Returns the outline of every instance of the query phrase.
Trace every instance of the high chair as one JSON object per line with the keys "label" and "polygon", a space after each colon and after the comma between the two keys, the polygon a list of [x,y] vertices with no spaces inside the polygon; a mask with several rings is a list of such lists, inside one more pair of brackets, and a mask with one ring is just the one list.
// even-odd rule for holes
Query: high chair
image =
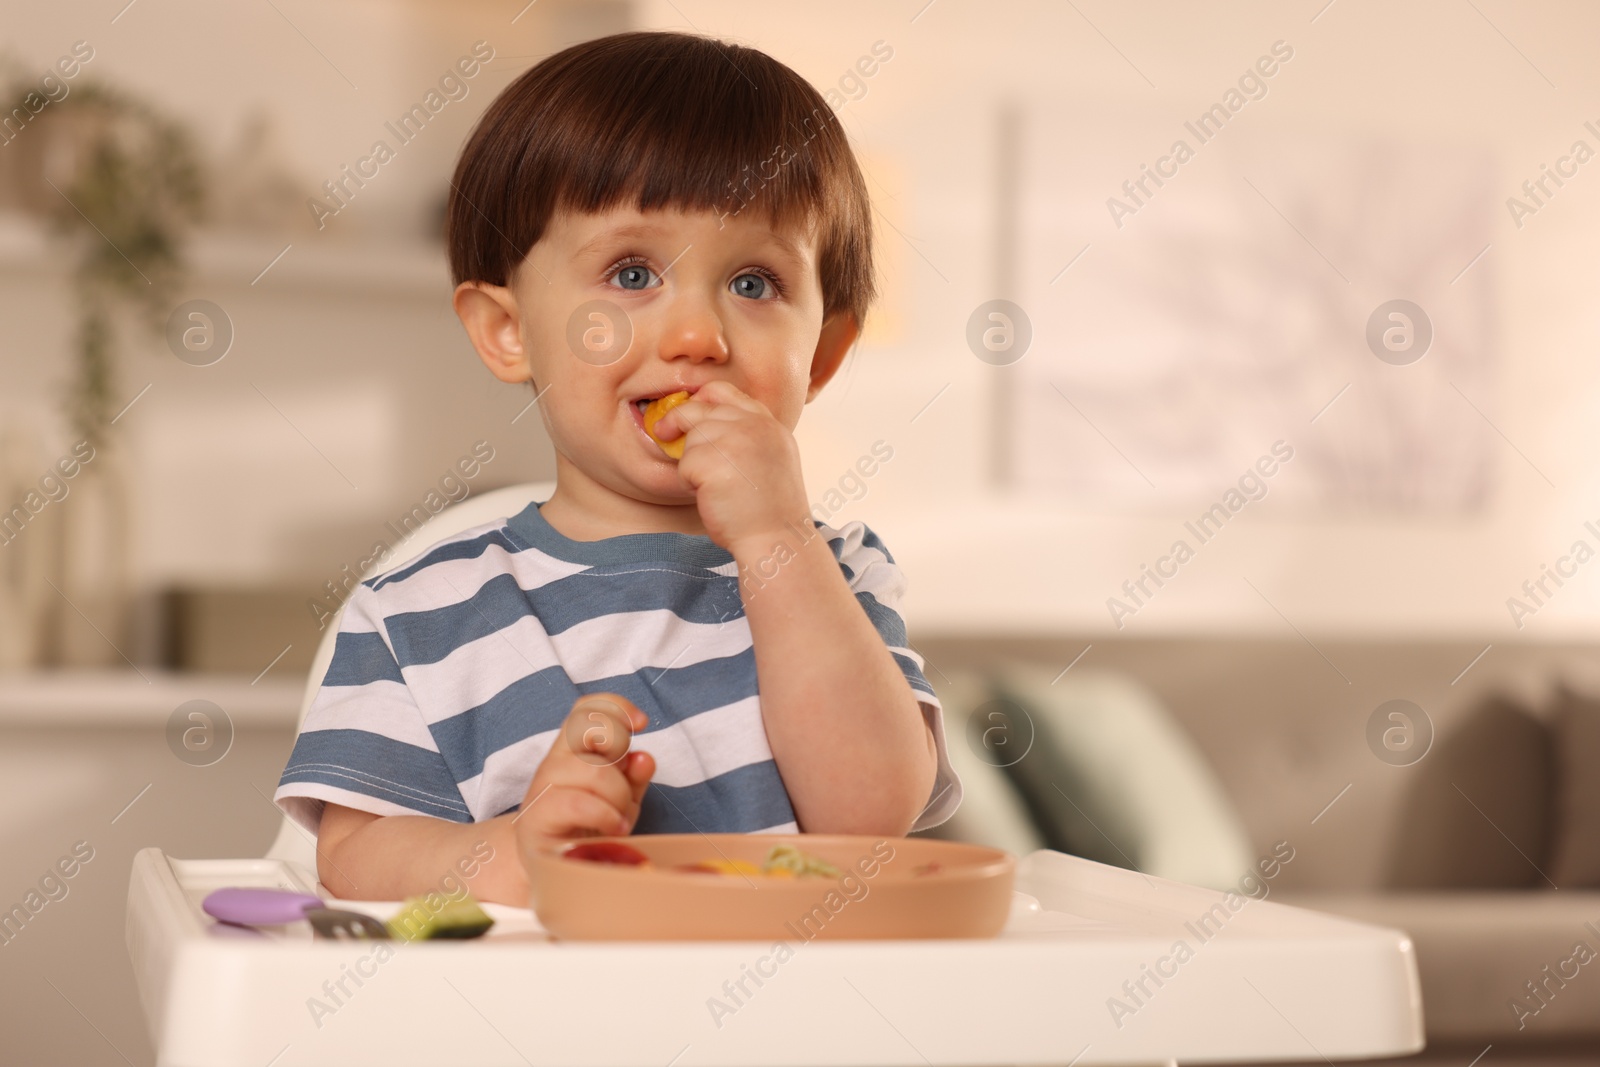
{"label": "high chair", "polygon": [[[1411,1054],[1423,1046],[1420,992],[1413,948],[1405,933],[1253,899],[1208,938],[1193,924],[1223,902],[1223,894],[1043,849],[1020,859],[1012,917],[1001,937],[980,941],[835,941],[804,945],[731,1016],[709,1012],[707,1002],[772,947],[763,943],[567,943],[550,940],[528,909],[485,904],[497,925],[480,941],[405,943],[383,956],[372,942],[314,940],[304,924],[258,930],[218,925],[199,909],[202,898],[222,886],[259,886],[320,893],[312,838],[286,818],[266,858],[182,861],[150,847],[136,855],[130,882],[127,941],[144,1013],[161,1067],[272,1067],[385,1065],[761,1065],[1110,1064],[1357,1059]],[[446,508],[380,566],[401,566],[450,534],[515,513],[554,491],[550,482],[494,490]],[[331,658],[338,623],[325,629],[301,704],[302,721]],[[340,901],[335,906],[387,917],[399,903]]]}

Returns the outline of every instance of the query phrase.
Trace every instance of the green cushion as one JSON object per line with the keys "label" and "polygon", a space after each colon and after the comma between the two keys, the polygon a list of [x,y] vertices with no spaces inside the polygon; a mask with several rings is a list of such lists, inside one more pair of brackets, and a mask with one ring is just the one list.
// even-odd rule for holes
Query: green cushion
{"label": "green cushion", "polygon": [[1235,888],[1241,876],[1253,869],[1254,859],[1248,834],[1234,806],[1194,742],[1147,689],[1122,674],[1081,670],[1056,679],[1051,670],[1019,665],[1000,669],[992,681],[997,696],[1015,703],[1019,720],[1010,732],[1025,732],[1030,723],[1035,736],[1030,752],[1008,768],[1046,840],[1058,850],[1190,884],[1219,889]]}
{"label": "green cushion", "polygon": [[1003,849],[1021,856],[1046,846],[1016,786],[1002,768],[980,757],[987,755],[969,741],[968,717],[993,698],[983,679],[975,674],[952,669],[948,675],[930,670],[930,679],[941,702],[946,729],[947,751],[962,788],[962,802],[951,819],[927,831],[928,835],[947,840],[964,841]]}

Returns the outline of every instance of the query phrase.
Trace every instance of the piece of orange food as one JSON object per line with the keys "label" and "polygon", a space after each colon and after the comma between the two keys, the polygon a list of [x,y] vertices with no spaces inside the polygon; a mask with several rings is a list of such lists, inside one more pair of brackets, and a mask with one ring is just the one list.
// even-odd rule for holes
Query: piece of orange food
{"label": "piece of orange food", "polygon": [[648,402],[642,414],[643,425],[646,432],[670,458],[679,459],[683,457],[685,434],[669,441],[663,441],[654,434],[654,427],[666,414],[689,399],[691,394],[681,390]]}
{"label": "piece of orange food", "polygon": [[677,865],[674,869],[687,872],[726,875],[753,876],[759,877],[765,874],[760,867],[747,861],[726,859],[718,859],[704,860],[694,863]]}

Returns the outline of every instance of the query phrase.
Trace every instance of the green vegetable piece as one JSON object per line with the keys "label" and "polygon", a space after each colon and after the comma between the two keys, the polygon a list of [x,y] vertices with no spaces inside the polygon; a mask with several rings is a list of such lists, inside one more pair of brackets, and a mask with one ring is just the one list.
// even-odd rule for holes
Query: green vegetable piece
{"label": "green vegetable piece", "polygon": [[386,925],[395,940],[416,941],[440,939],[469,939],[483,936],[495,922],[470,895],[454,902],[437,893],[422,897],[407,898],[401,911],[387,921]]}
{"label": "green vegetable piece", "polygon": [[831,864],[819,858],[806,854],[794,845],[780,844],[772,848],[762,865],[763,874],[778,870],[791,871],[796,877],[813,876],[836,878],[842,877],[842,872]]}

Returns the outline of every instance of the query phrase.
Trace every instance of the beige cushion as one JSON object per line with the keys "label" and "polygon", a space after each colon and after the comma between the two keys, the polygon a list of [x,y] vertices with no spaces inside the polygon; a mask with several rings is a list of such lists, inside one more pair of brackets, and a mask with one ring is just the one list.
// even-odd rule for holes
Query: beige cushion
{"label": "beige cushion", "polygon": [[1438,740],[1419,763],[1395,771],[1413,778],[1396,816],[1398,828],[1390,855],[1390,886],[1401,890],[1549,888],[1545,875],[1549,864],[1555,769],[1550,734],[1544,724],[1508,698],[1492,697],[1479,704],[1456,729]]}
{"label": "beige cushion", "polygon": [[1556,736],[1556,755],[1560,784],[1556,800],[1555,837],[1548,875],[1561,888],[1600,888],[1600,699],[1563,689],[1557,696],[1553,726]]}

